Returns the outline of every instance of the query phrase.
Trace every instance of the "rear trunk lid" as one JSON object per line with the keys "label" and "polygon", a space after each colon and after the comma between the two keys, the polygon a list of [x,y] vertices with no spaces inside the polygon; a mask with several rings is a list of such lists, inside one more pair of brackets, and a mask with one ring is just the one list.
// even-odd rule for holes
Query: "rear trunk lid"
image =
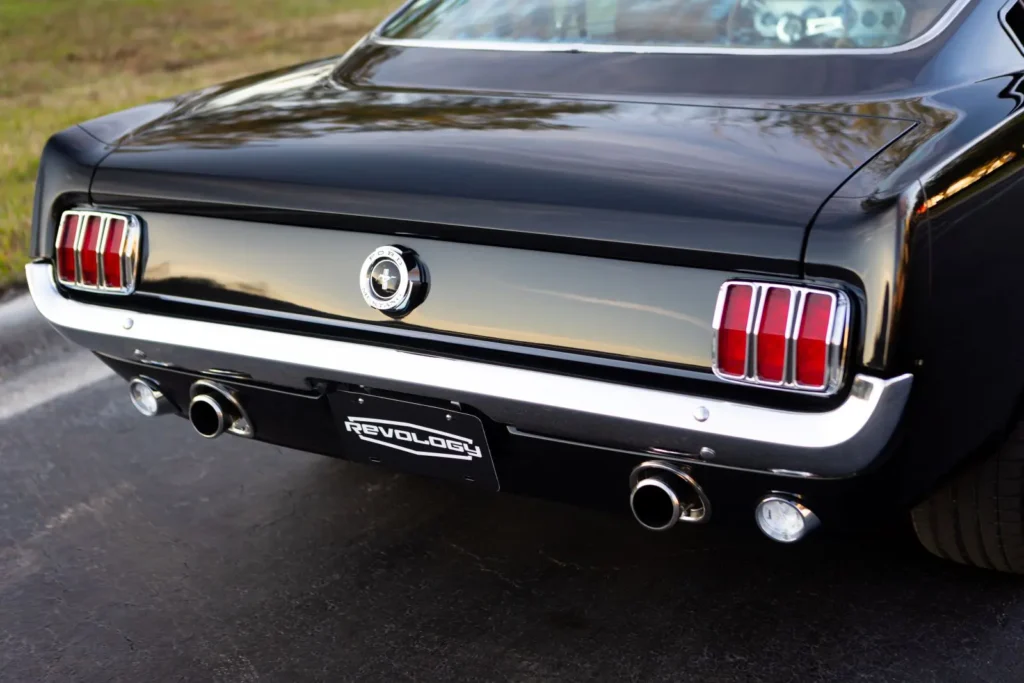
{"label": "rear trunk lid", "polygon": [[224,88],[135,132],[100,164],[91,190],[96,203],[308,226],[416,236],[708,268],[798,274],[804,233],[822,202],[858,168],[914,124],[908,121],[789,110],[455,94],[345,90],[327,81],[319,72],[291,72]]}

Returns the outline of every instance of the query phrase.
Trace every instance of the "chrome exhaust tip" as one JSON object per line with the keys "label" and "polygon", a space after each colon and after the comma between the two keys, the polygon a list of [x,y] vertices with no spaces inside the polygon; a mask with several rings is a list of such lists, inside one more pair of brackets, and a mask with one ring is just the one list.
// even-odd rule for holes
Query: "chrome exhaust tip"
{"label": "chrome exhaust tip", "polygon": [[630,506],[635,518],[644,528],[654,531],[665,531],[673,527],[680,520],[682,505],[674,490],[664,481],[662,476],[656,475],[642,480],[633,488],[630,498]]}
{"label": "chrome exhaust tip", "polygon": [[820,520],[812,511],[801,503],[797,496],[778,492],[772,492],[761,499],[755,509],[755,520],[758,527],[768,538],[781,543],[793,543],[799,541],[820,525]]}
{"label": "chrome exhaust tip", "polygon": [[218,401],[213,397],[207,394],[199,394],[192,399],[189,409],[189,419],[196,432],[205,438],[213,439],[221,435],[225,430],[226,417],[223,409]]}
{"label": "chrome exhaust tip", "polygon": [[252,423],[234,391],[227,387],[218,383],[206,380],[197,380],[190,388],[191,401],[189,407],[189,419],[195,431],[205,438],[213,439],[225,433],[248,438],[254,437],[254,428]]}
{"label": "chrome exhaust tip", "polygon": [[143,415],[147,417],[155,417],[173,412],[175,408],[168,398],[164,395],[156,381],[149,378],[140,376],[129,380],[129,396],[133,406]]}
{"label": "chrome exhaust tip", "polygon": [[630,475],[630,506],[635,518],[644,528],[654,531],[667,531],[679,522],[690,523],[704,523],[709,520],[711,511],[710,502],[702,488],[685,468],[663,461],[647,461],[636,467]]}

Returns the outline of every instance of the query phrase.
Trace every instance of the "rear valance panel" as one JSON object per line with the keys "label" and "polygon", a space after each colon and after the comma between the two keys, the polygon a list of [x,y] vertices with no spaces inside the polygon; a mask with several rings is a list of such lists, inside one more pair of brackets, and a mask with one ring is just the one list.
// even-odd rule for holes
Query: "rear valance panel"
{"label": "rear valance panel", "polygon": [[[719,288],[732,274],[726,272],[372,234],[161,214],[144,214],[147,230],[147,260],[138,293],[177,297],[227,305],[422,330],[616,356],[702,369],[711,368],[712,322]],[[429,292],[422,304],[398,323],[367,306],[360,291],[359,275],[364,260],[375,248],[393,243],[414,250],[429,272]]]}

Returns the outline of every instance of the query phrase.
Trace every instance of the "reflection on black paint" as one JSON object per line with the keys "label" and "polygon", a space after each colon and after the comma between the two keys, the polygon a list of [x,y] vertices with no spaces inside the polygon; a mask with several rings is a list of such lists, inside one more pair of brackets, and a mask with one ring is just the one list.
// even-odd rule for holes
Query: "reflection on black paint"
{"label": "reflection on black paint", "polygon": [[[591,115],[626,121],[638,119],[649,109],[652,125],[686,125],[688,121],[708,126],[718,138],[728,139],[733,126],[751,124],[768,140],[784,143],[792,136],[809,144],[828,164],[853,170],[863,160],[865,150],[881,148],[893,138],[893,119],[918,120],[941,116],[943,111],[925,106],[918,100],[876,102],[840,107],[804,105],[744,110],[716,107],[688,107],[588,101],[430,93],[341,90],[321,80],[312,85],[260,93],[259,83],[252,84],[253,92],[239,102],[225,92],[223,103],[216,97],[188,112],[187,117],[170,117],[150,127],[124,150],[130,152],[173,144],[215,148],[268,140],[302,139],[327,136],[341,132],[356,133],[460,130],[471,131],[500,130],[528,131],[569,130],[585,127]],[[806,111],[803,106],[824,111]]]}
{"label": "reflection on black paint", "polygon": [[583,114],[599,114],[612,112],[616,105],[584,102],[486,98],[471,96],[409,95],[374,92],[337,92],[322,86],[289,92],[255,95],[234,106],[216,106],[216,101],[193,112],[184,128],[175,118],[156,124],[147,130],[143,138],[128,150],[139,150],[173,144],[212,148],[229,147],[256,141],[322,137],[341,132],[407,132],[454,129],[465,130],[543,130],[568,129],[574,127],[570,117]]}
{"label": "reflection on black paint", "polygon": [[507,246],[564,250],[569,244],[540,244],[533,236],[592,242],[572,249],[583,253],[711,267],[794,273],[808,223],[823,201],[859,166],[911,126],[895,105],[857,112],[781,107],[763,109],[406,90],[341,88],[327,62],[220,87],[136,133],[101,165],[92,188],[101,201],[179,211],[184,200],[208,215],[232,207],[292,212],[283,222],[303,223],[303,214],[337,215],[347,229],[398,230],[398,226],[353,225],[355,217],[406,221],[401,230],[445,239],[444,226],[462,226],[480,231],[462,241],[500,241]]}

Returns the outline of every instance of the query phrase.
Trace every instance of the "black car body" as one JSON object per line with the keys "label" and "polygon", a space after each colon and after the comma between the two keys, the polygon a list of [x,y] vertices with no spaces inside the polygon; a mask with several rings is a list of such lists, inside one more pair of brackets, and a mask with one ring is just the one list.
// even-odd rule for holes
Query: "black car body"
{"label": "black car body", "polygon": [[[994,569],[1024,571],[1020,453],[1014,435],[1024,383],[1024,359],[1011,348],[1024,334],[1024,310],[1015,305],[1024,241],[1015,219],[1024,180],[1024,56],[1016,37],[1024,7],[991,0],[956,0],[916,34],[891,44],[832,22],[844,38],[735,31],[737,44],[642,41],[635,45],[564,39],[572,9],[556,22],[562,41],[404,38],[407,27],[442,3],[413,2],[343,56],[242,80],[91,121],[54,135],[43,152],[36,196],[29,284],[42,315],[129,380],[143,412],[187,415],[206,437],[228,432],[284,446],[577,503],[629,509],[648,527],[763,515],[771,501],[804,517],[791,541],[809,528],[884,519],[911,511],[920,539],[936,554]],[[728,328],[728,292],[747,296],[747,331]],[[727,30],[755,11],[743,1],[716,21]],[[864,12],[903,17],[888,0],[863,0]],[[812,305],[821,304],[821,334],[802,339]],[[825,374],[799,380],[811,358],[824,358]],[[408,300],[386,300],[393,277]],[[725,343],[743,368],[726,372]],[[529,21],[544,23],[554,15],[532,8]],[[1002,361],[997,340],[1012,345]]]}

